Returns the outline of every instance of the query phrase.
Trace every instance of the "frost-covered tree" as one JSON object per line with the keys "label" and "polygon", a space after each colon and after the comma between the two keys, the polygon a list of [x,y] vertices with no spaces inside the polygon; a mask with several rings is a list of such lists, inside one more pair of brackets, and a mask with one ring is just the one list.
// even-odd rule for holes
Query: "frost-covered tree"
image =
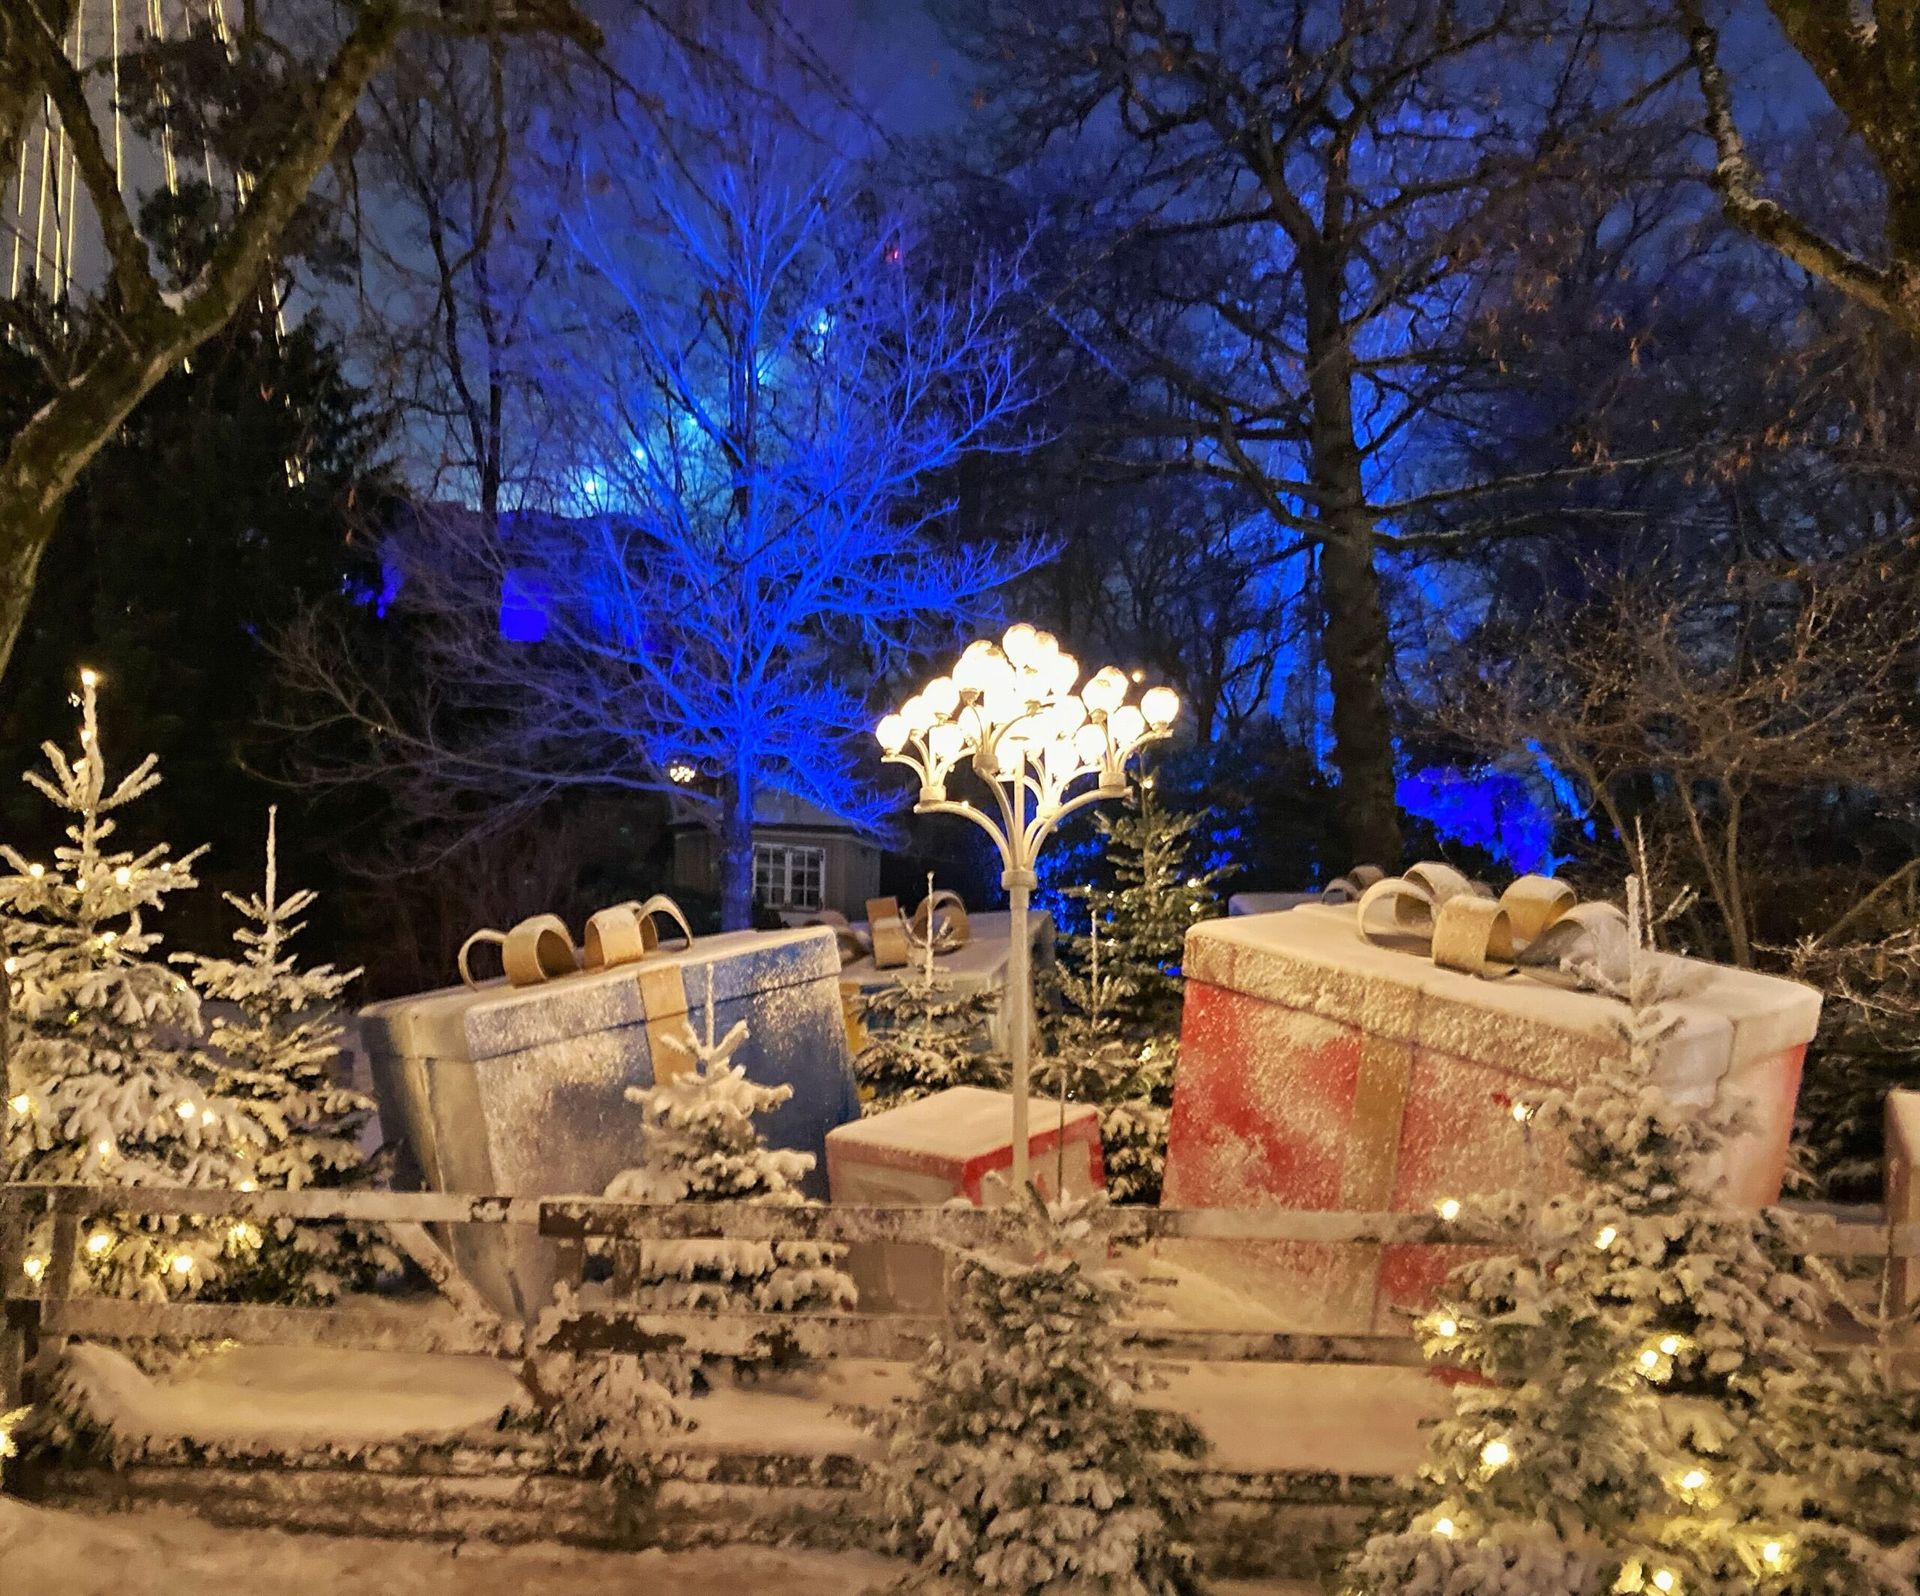
{"label": "frost-covered tree", "polygon": [[[1094,814],[1116,885],[1086,892],[1091,917],[1100,921],[1102,990],[1097,1005],[1125,1028],[1141,1028],[1157,1034],[1178,1033],[1184,989],[1181,966],[1187,932],[1198,921],[1220,913],[1217,885],[1229,872],[1225,866],[1201,866],[1194,859],[1200,816],[1167,808],[1157,797],[1155,777],[1148,775],[1136,784],[1133,800],[1125,810]],[[1089,950],[1085,937],[1070,940],[1069,957],[1084,962]]]}
{"label": "frost-covered tree", "polygon": [[[264,886],[260,894],[223,896],[247,923],[235,931],[238,959],[178,954],[203,998],[213,1005],[201,1058],[213,1092],[244,1107],[267,1136],[247,1178],[263,1188],[292,1190],[360,1184],[370,1175],[359,1138],[375,1104],[333,1078],[343,1033],[335,1003],[360,970],[338,971],[328,964],[304,969],[290,947],[317,895],[305,889],[280,897],[277,867],[277,806],[269,808]],[[306,1302],[329,1300],[347,1287],[363,1285],[399,1260],[367,1225],[284,1222],[258,1238],[243,1229],[238,1239],[252,1248],[252,1265],[229,1283],[243,1295]]]}
{"label": "frost-covered tree", "polygon": [[953,1255],[952,1320],[917,1363],[913,1394],[881,1421],[887,1448],[881,1467],[882,1506],[892,1544],[918,1563],[910,1587],[1020,1593],[1112,1592],[1138,1596],[1174,1596],[1200,1589],[1188,1536],[1198,1499],[1180,1460],[1199,1457],[1204,1442],[1190,1421],[1144,1404],[1148,1372],[1123,1346],[1120,1322],[1132,1292],[1125,1278],[1086,1263],[1102,1250],[1089,1218],[1099,1210],[1098,1200],[1062,1203],[1037,1219],[1021,1258],[958,1251]]}
{"label": "frost-covered tree", "polygon": [[1913,1553],[1907,1520],[1855,1486],[1861,1476],[1889,1469],[1907,1493],[1915,1487],[1911,1438],[1881,1451],[1895,1425],[1887,1405],[1848,1416],[1865,1371],[1823,1364],[1814,1347],[1826,1302],[1795,1267],[1805,1248],[1793,1222],[1776,1211],[1730,1209],[1716,1199],[1717,1163],[1739,1111],[1723,1102],[1704,1109],[1676,1102],[1654,1073],[1672,1022],[1659,1010],[1659,961],[1642,946],[1636,891],[1625,1053],[1570,1093],[1552,1095],[1535,1109],[1534,1123],[1564,1133],[1579,1181],[1574,1193],[1543,1200],[1512,1195],[1483,1205],[1486,1220],[1526,1238],[1518,1252],[1468,1263],[1450,1276],[1442,1303],[1420,1323],[1427,1353],[1468,1367],[1481,1379],[1457,1388],[1455,1413],[1435,1429],[1416,1508],[1399,1528],[1372,1537],[1349,1565],[1346,1590],[1364,1596],[1610,1596],[1623,1591],[1695,1596],[1912,1593]]}
{"label": "frost-covered tree", "polygon": [[868,1113],[882,1112],[956,1086],[1005,1087],[1008,1071],[1006,1058],[988,1045],[988,1034],[1001,997],[995,989],[958,990],[949,978],[927,972],[916,963],[898,981],[861,996],[860,1013],[866,1039],[853,1064]]}
{"label": "frost-covered tree", "polygon": [[[713,982],[708,968],[707,1034],[666,1039],[688,1064],[650,1088],[628,1088],[627,1097],[641,1107],[644,1126],[643,1163],[616,1176],[605,1190],[608,1197],[652,1203],[739,1202],[795,1207],[807,1201],[796,1185],[814,1165],[812,1154],[765,1147],[754,1118],[788,1100],[793,1088],[754,1083],[732,1058],[749,1033],[743,1020],[716,1040],[713,1033]],[[701,1239],[639,1243],[618,1263],[617,1283],[628,1302],[655,1312],[821,1311],[853,1306],[856,1294],[852,1279],[837,1266],[844,1249],[816,1242]],[[647,1360],[648,1372],[681,1395],[692,1389],[699,1375],[696,1360],[668,1357]]]}
{"label": "frost-covered tree", "polygon": [[1140,780],[1128,812],[1095,814],[1114,887],[1084,886],[1069,893],[1087,902],[1088,931],[1068,939],[1064,958],[1049,979],[1052,999],[1044,1025],[1046,1052],[1036,1071],[1036,1090],[1093,1105],[1100,1111],[1109,1192],[1118,1200],[1157,1202],[1164,1165],[1185,984],[1179,971],[1187,929],[1218,911],[1217,883],[1228,871],[1193,862],[1199,817],[1170,810],[1158,800],[1152,775]]}
{"label": "frost-covered tree", "polygon": [[[13,846],[0,846],[0,924],[7,945],[14,1037],[7,1108],[7,1166],[11,1180],[234,1186],[247,1179],[267,1138],[247,1109],[214,1091],[192,1052],[202,1021],[192,985],[159,957],[161,938],[147,923],[169,894],[192,886],[197,850],[176,861],[164,844],[133,851],[113,847],[119,814],[161,779],[151,755],[116,782],[107,777],[97,710],[98,676],[88,669],[80,676],[78,753],[43,744],[48,773],[28,771],[23,778],[68,818],[50,862],[29,859]],[[233,1227],[98,1215],[87,1222],[84,1263],[98,1287],[112,1293],[156,1296],[190,1289],[218,1278],[244,1240]],[[27,1262],[36,1271],[46,1263],[44,1235]]]}

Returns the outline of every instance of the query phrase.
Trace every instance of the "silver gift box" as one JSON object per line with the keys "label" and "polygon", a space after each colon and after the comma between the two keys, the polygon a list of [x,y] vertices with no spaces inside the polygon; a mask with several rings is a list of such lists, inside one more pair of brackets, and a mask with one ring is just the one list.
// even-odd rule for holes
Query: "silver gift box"
{"label": "silver gift box", "polygon": [[[387,1136],[401,1138],[404,1156],[395,1182],[449,1192],[521,1196],[599,1194],[614,1175],[640,1162],[641,1110],[624,1098],[625,1088],[653,1084],[658,1037],[688,1024],[705,1034],[710,974],[716,1036],[743,1019],[750,1035],[733,1057],[758,1084],[792,1086],[790,1100],[763,1118],[760,1128],[768,1144],[814,1154],[809,1193],[825,1197],[825,1134],[859,1113],[840,1001],[838,947],[831,929],[814,927],[786,931],[725,933],[642,961],[516,989],[502,982],[451,988],[371,1005],[362,1012],[360,1027]],[[553,1247],[520,1227],[460,1225],[448,1240],[453,1259],[484,1296],[503,1313],[530,1319],[550,1297],[555,1271]]]}

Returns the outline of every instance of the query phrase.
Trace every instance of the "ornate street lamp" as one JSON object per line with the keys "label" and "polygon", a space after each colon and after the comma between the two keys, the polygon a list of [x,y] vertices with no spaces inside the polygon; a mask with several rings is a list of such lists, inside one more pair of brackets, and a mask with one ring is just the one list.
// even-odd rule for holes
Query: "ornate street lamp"
{"label": "ornate street lamp", "polygon": [[[982,639],[968,645],[950,676],[936,677],[875,728],[886,761],[912,768],[921,783],[915,813],[950,813],[965,817],[989,833],[999,851],[1012,915],[1006,1001],[1013,1004],[1007,1027],[1013,1074],[1012,1177],[1016,1192],[1028,1184],[1032,979],[1027,919],[1037,853],[1065,816],[1097,800],[1126,794],[1126,764],[1144,744],[1168,736],[1180,706],[1176,692],[1165,686],[1150,687],[1136,703],[1127,702],[1130,680],[1118,667],[1105,666],[1078,688],[1079,663],[1049,634],[1021,622],[1009,628],[999,644]],[[970,801],[948,798],[947,778],[964,763],[992,793],[998,818]],[[1096,783],[1069,797],[1069,790],[1090,775]]]}

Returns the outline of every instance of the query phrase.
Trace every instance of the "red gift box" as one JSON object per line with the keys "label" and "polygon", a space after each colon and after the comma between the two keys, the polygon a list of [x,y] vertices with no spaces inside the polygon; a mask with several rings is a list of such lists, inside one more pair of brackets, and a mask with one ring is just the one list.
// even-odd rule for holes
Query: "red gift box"
{"label": "red gift box", "polygon": [[[1167,1206],[1416,1212],[1501,1189],[1562,1190],[1569,1180],[1562,1153],[1523,1114],[1547,1089],[1571,1087],[1624,1046],[1621,1001],[1525,972],[1494,981],[1438,966],[1420,954],[1363,940],[1353,907],[1313,907],[1204,923],[1189,932],[1184,959],[1187,987],[1163,1197]],[[1805,1048],[1818,1022],[1820,994],[1798,983],[1693,960],[1663,957],[1672,994],[1661,1007],[1677,1024],[1663,1044],[1658,1076],[1681,1101],[1702,1104],[1729,1090],[1746,1100],[1750,1125],[1725,1151],[1728,1200],[1756,1207],[1779,1197]],[[1255,1243],[1234,1249],[1234,1272],[1313,1328],[1388,1327],[1397,1308],[1425,1306],[1461,1250],[1417,1245],[1337,1248],[1319,1244]]]}

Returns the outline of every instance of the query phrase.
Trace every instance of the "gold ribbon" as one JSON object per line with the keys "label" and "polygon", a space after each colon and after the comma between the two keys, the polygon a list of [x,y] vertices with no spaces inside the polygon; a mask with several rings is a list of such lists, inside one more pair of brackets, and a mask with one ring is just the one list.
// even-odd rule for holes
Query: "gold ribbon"
{"label": "gold ribbon", "polygon": [[967,912],[959,894],[949,889],[937,889],[921,902],[910,917],[903,914],[895,897],[866,900],[867,931],[856,930],[838,911],[822,910],[810,916],[804,924],[829,926],[836,934],[843,965],[870,955],[877,969],[904,967],[913,961],[916,951],[924,955],[930,937],[935,954],[949,953],[969,943],[971,933]]}
{"label": "gold ribbon", "polygon": [[1503,978],[1523,967],[1533,970],[1590,961],[1609,975],[1624,967],[1627,939],[1625,916],[1613,904],[1580,902],[1566,884],[1537,874],[1519,876],[1499,895],[1441,862],[1422,862],[1401,876],[1377,880],[1361,895],[1356,913],[1360,936],[1379,945],[1428,955],[1436,965],[1482,978]]}
{"label": "gold ribbon", "polygon": [[482,985],[471,972],[470,957],[475,946],[491,943],[500,946],[504,973],[511,987],[531,986],[561,979],[585,969],[590,971],[646,961],[660,946],[656,917],[665,917],[678,927],[688,948],[695,939],[685,915],[672,899],[661,893],[643,901],[631,900],[598,911],[587,920],[583,951],[576,950],[566,925],[557,915],[543,914],[524,919],[506,933],[489,927],[475,932],[462,944],[456,960],[462,983],[473,989]]}

